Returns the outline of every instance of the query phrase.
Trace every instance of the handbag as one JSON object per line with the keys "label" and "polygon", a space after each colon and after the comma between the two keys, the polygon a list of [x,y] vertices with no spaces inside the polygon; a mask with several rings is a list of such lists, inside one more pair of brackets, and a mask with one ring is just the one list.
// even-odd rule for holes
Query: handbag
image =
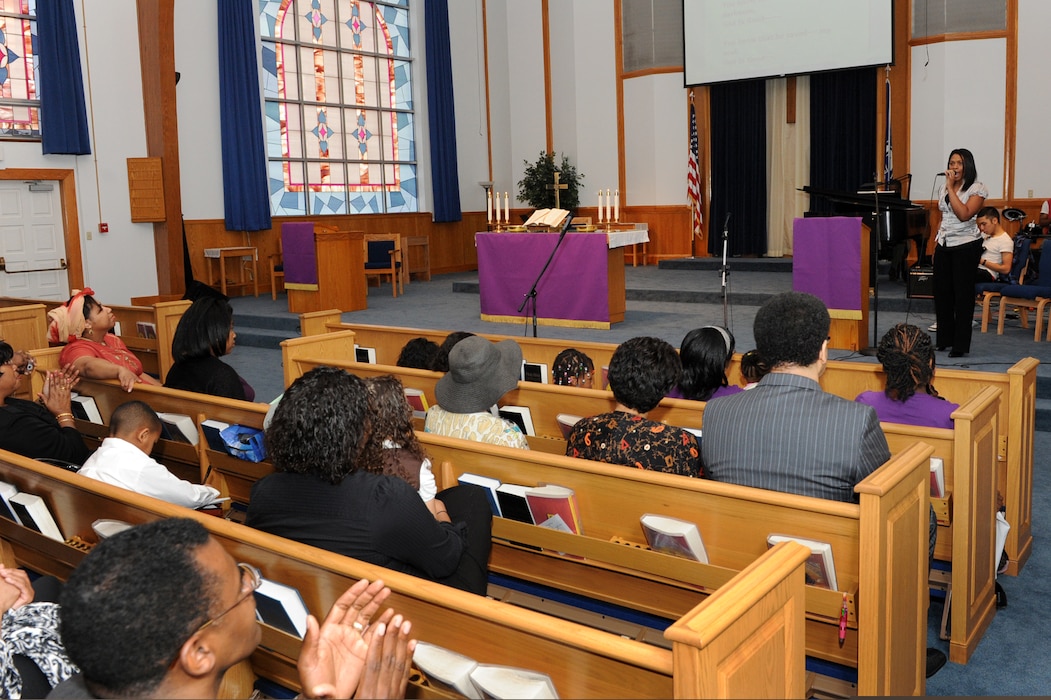
{"label": "handbag", "polygon": [[240,425],[231,425],[220,431],[220,435],[229,453],[237,458],[248,461],[259,462],[266,459],[266,450],[264,436],[264,431]]}

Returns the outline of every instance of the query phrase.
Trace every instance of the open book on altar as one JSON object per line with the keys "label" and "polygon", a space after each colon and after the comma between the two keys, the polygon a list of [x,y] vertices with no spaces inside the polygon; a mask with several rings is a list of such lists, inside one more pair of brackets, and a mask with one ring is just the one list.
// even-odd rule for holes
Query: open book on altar
{"label": "open book on altar", "polygon": [[534,226],[545,226],[553,228],[560,229],[566,217],[571,214],[568,210],[552,208],[550,209],[537,209],[533,213],[526,221],[524,225],[527,227]]}

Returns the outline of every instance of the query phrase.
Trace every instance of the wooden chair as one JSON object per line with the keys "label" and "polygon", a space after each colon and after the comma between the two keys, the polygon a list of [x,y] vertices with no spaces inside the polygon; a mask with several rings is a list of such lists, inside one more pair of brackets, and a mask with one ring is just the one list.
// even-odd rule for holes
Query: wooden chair
{"label": "wooden chair", "polygon": [[981,332],[986,333],[991,316],[992,299],[998,299],[1001,295],[1001,290],[1011,284],[1024,284],[1025,276],[1030,258],[1030,239],[1023,237],[1016,237],[1014,242],[1012,264],[1008,276],[1011,282],[986,282],[976,283],[976,293],[981,296],[982,313]]}
{"label": "wooden chair", "polygon": [[368,234],[364,235],[365,257],[365,277],[378,277],[381,283],[385,276],[391,277],[393,297],[397,297],[399,290],[404,294],[403,268],[401,242],[401,237],[399,233],[377,234]]}
{"label": "wooden chair", "polygon": [[283,287],[284,280],[283,255],[282,237],[278,236],[278,253],[269,255],[269,262],[272,296],[272,300],[276,300],[278,291],[277,287],[279,279]]}
{"label": "wooden chair", "polygon": [[1010,284],[1000,290],[1000,297],[997,328],[998,335],[1002,335],[1008,307],[1017,307],[1022,327],[1028,329],[1028,309],[1035,309],[1036,315],[1034,341],[1041,340],[1045,310],[1051,302],[1051,248],[1040,256],[1036,284]]}

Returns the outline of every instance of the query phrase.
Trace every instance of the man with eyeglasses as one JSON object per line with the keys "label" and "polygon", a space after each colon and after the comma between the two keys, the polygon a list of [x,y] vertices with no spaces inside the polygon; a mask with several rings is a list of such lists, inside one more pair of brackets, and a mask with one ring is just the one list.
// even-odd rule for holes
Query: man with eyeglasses
{"label": "man with eyeglasses", "polygon": [[[261,585],[260,573],[249,564],[237,563],[198,521],[187,519],[167,519],[136,526],[100,542],[72,573],[61,595],[61,635],[68,655],[82,673],[56,687],[48,697],[69,698],[131,697],[216,698],[226,670],[253,654],[262,636],[256,620],[253,592]],[[361,580],[344,593],[321,625],[310,616],[298,666],[304,697],[404,697],[415,641],[408,638],[412,625],[388,609],[372,620],[390,592],[382,583]]]}

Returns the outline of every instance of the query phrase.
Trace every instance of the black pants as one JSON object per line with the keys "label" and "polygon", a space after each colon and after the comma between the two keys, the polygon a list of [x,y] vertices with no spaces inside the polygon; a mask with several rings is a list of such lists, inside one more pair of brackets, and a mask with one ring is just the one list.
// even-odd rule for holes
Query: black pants
{"label": "black pants", "polygon": [[488,563],[492,540],[492,511],[484,489],[477,486],[465,484],[445,489],[437,494],[437,498],[443,502],[453,523],[466,523],[467,545],[456,571],[451,575],[436,580],[441,583],[481,595],[486,595],[488,582]]}
{"label": "black pants", "polygon": [[966,353],[970,351],[974,308],[976,271],[982,251],[981,239],[955,247],[936,246],[933,263],[934,278],[933,282],[937,325],[936,344],[938,348],[951,346],[954,351]]}

